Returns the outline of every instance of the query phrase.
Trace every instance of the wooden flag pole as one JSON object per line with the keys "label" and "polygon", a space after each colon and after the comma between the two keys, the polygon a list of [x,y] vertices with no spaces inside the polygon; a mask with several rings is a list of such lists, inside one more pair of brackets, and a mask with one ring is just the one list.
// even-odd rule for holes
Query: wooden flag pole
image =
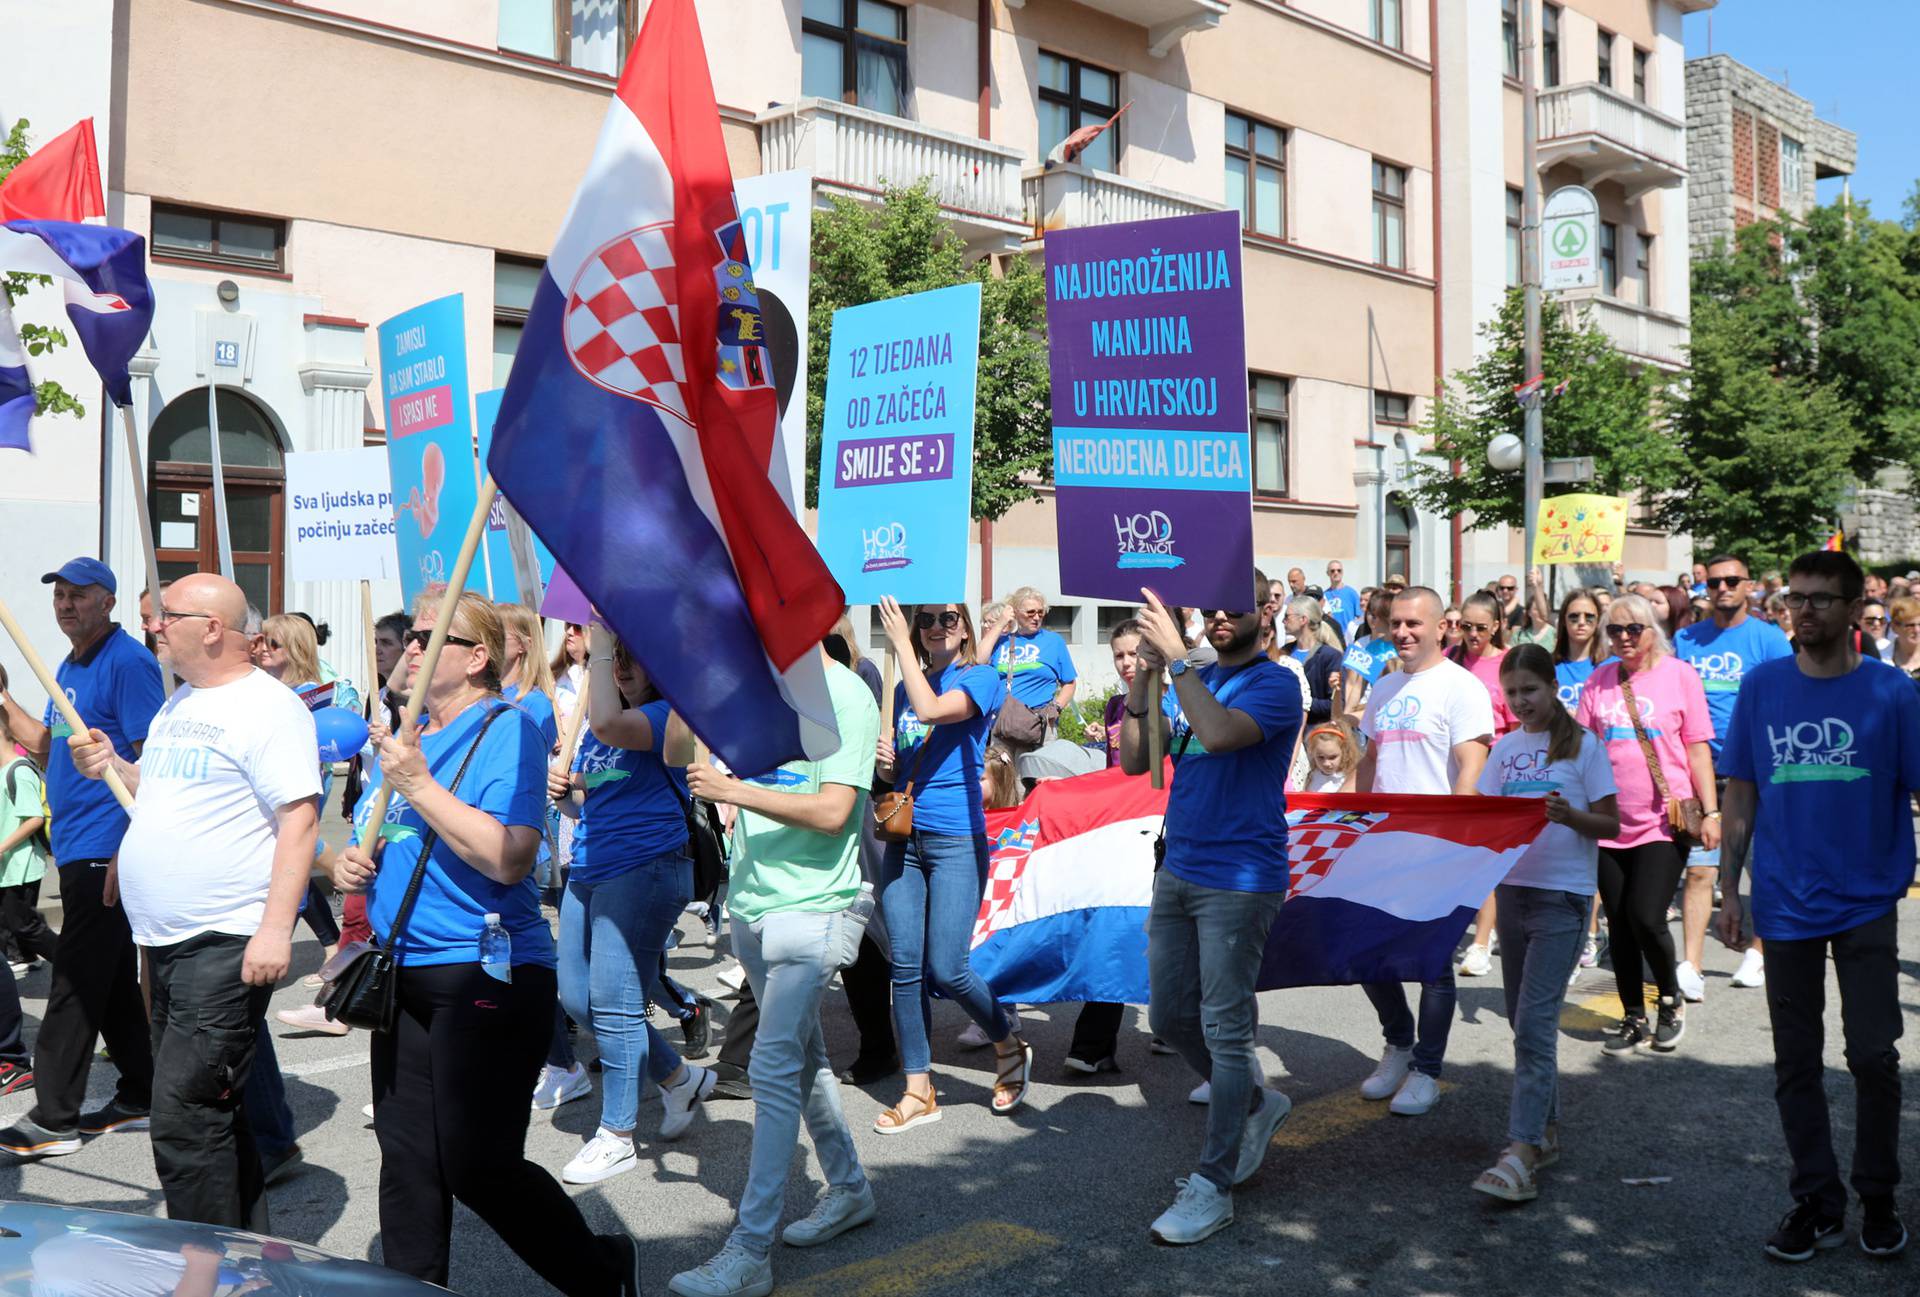
{"label": "wooden flag pole", "polygon": [[1150,787],[1157,790],[1165,787],[1164,769],[1165,739],[1161,728],[1159,716],[1163,683],[1162,670],[1157,668],[1148,672],[1146,691],[1148,714],[1145,720],[1148,738]]}
{"label": "wooden flag pole", "polygon": [[897,653],[889,642],[883,676],[882,707],[882,734],[891,741],[894,733],[894,698],[898,668]]}
{"label": "wooden flag pole", "polygon": [[[157,612],[161,599],[156,547],[138,437],[132,406],[119,407],[135,501],[135,514],[139,527],[146,573],[146,583],[152,608]],[[171,671],[163,661],[161,667],[167,694],[172,695],[175,681]]]}
{"label": "wooden flag pole", "polygon": [[369,717],[377,717],[384,714],[371,708],[377,708],[384,683],[380,678],[375,640],[375,628],[370,580],[362,579],[360,583],[361,591],[361,606],[365,647],[365,666],[368,672],[369,688],[366,696],[370,703]]}
{"label": "wooden flag pole", "polygon": [[[499,488],[489,474],[480,485],[479,496],[438,610],[438,614],[402,715],[398,732],[405,733],[413,727],[424,707],[427,689],[449,633],[458,602],[465,588],[475,557],[488,526],[493,502]],[[378,833],[392,796],[392,786],[383,778],[366,822],[374,827],[375,837],[371,852],[378,853],[386,839]]]}
{"label": "wooden flag pole", "polygon": [[[0,600],[0,621],[43,688],[53,701],[75,734],[87,734],[90,730],[27,637],[4,600]],[[115,769],[109,766],[103,779],[123,808],[130,816],[134,808],[134,799]]]}
{"label": "wooden flag pole", "polygon": [[570,771],[581,737],[588,728],[587,721],[591,682],[591,672],[583,672],[581,684],[577,694],[576,706],[561,740],[560,770]]}

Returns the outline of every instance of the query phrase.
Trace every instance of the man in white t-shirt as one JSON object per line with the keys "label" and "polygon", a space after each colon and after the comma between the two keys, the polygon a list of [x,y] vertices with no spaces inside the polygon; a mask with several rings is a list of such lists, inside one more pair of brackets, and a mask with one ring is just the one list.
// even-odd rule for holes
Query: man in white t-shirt
{"label": "man in white t-shirt", "polygon": [[312,715],[292,691],[252,665],[245,631],[246,599],[237,584],[212,574],[196,574],[170,584],[148,622],[163,659],[183,683],[155,717],[138,762],[121,759],[99,729],[71,739],[75,768],[96,780],[111,766],[135,794],[135,810],[116,863],[118,889],[135,941],[150,953],[155,1076],[150,1124],[155,1163],[171,1218],[268,1232],[261,1161],[241,1102],[271,988],[289,967],[293,923],[309,882],[321,788]]}
{"label": "man in white t-shirt", "polygon": [[[1392,599],[1389,632],[1400,660],[1401,672],[1382,675],[1368,699],[1360,726],[1370,742],[1357,772],[1357,789],[1363,793],[1446,795],[1472,795],[1492,742],[1495,723],[1490,697],[1484,685],[1470,672],[1443,656],[1440,624],[1445,604],[1433,589],[1413,586]],[[1400,983],[1367,984],[1364,989],[1379,1014],[1387,1044],[1380,1064],[1360,1088],[1364,1099],[1392,1099],[1391,1110],[1399,1115],[1423,1115],[1438,1101],[1438,1081],[1458,994],[1450,969],[1441,979],[1423,984],[1417,1024]]]}

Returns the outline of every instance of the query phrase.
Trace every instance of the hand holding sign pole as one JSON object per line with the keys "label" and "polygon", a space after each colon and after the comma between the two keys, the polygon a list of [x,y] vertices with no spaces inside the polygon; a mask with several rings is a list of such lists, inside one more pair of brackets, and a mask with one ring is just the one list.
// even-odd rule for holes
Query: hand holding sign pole
{"label": "hand holding sign pole", "polygon": [[[32,644],[4,601],[0,599],[0,625],[14,642],[41,686],[52,700],[75,735],[87,735],[89,728]],[[134,798],[116,772],[110,765],[102,777],[124,810],[131,816],[134,808]]]}

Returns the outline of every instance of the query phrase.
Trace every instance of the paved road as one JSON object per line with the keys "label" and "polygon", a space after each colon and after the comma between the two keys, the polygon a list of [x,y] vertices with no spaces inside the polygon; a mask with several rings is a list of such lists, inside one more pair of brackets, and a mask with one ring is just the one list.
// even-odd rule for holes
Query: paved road
{"label": "paved road", "polygon": [[[1236,1194],[1237,1224],[1196,1249],[1155,1248],[1145,1231],[1197,1154],[1204,1112],[1184,1101],[1193,1080],[1177,1058],[1150,1056],[1143,1022],[1129,1014],[1118,1075],[1069,1079],[1060,1068],[1075,1010],[1055,1005],[1027,1013],[1040,1079],[1027,1109],[1009,1120],[986,1110],[992,1055],[953,1047],[962,1022],[952,1005],[937,1005],[935,1060],[946,1120],[907,1137],[878,1138],[868,1124],[897,1093],[892,1082],[843,1095],[882,1207],[875,1224],[815,1251],[780,1250],[775,1266],[785,1297],[998,1297],[1029,1294],[1511,1294],[1837,1294],[1859,1297],[1920,1293],[1920,1256],[1877,1264],[1851,1247],[1797,1268],[1768,1263],[1759,1244],[1785,1205],[1786,1163],[1771,1099],[1770,1049],[1761,994],[1729,987],[1735,956],[1713,947],[1707,960],[1709,991],[1677,1056],[1603,1059],[1597,1040],[1616,1007],[1605,971],[1584,973],[1570,995],[1561,1037],[1566,1155],[1533,1205],[1511,1209],[1467,1190],[1502,1142],[1512,1059],[1498,975],[1463,982],[1440,1107],[1424,1119],[1395,1118],[1355,1094],[1380,1046],[1376,1023],[1359,991],[1342,987],[1262,996],[1261,1058],[1296,1106],[1261,1174]],[[377,1259],[377,1149],[360,1107],[369,1100],[366,1039],[284,1036],[277,1040],[308,1165],[271,1192],[275,1231],[346,1255]],[[680,1143],[645,1142],[658,1108],[643,1107],[640,1169],[575,1194],[597,1228],[627,1223],[649,1241],[655,1283],[711,1254],[729,1229],[750,1143],[751,1105],[718,1102]],[[156,1181],[144,1136],[106,1136],[72,1157],[0,1168],[0,1194],[140,1212],[158,1211]],[[476,1219],[460,1214],[452,1286],[471,1295],[547,1291]],[[529,1156],[557,1170],[594,1128],[596,1101],[535,1115]],[[1903,903],[1902,992],[1906,1013],[1920,1015],[1920,901]],[[713,993],[720,964],[707,948],[676,951],[675,976]],[[1828,1044],[1839,1137],[1851,1141],[1851,1103],[1837,1041]],[[818,1186],[816,1163],[803,1155],[789,1186],[789,1212],[804,1212]],[[850,1057],[855,1039],[837,993],[827,1019],[835,1059]],[[296,949],[296,977],[275,996],[276,1008],[303,1002],[297,978],[319,962],[311,939]],[[1904,1149],[1908,1166],[1920,1165],[1920,1125],[1910,1096]],[[47,981],[43,970],[24,982],[30,1023],[37,1024]],[[112,1070],[99,1065],[92,1097],[110,1094]],[[25,1111],[26,1095],[0,1100],[0,1116]],[[1920,1227],[1920,1199],[1906,1195],[1906,1217]],[[1628,1186],[1638,1177],[1671,1177],[1660,1185]]]}

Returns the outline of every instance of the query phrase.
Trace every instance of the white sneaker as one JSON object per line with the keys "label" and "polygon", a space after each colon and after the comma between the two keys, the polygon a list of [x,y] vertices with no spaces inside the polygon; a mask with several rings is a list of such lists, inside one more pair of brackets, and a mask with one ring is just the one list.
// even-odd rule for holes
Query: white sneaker
{"label": "white sneaker", "polygon": [[369,1120],[373,1120],[375,1115],[374,1104],[370,1102],[363,1106],[362,1112],[364,1117]]}
{"label": "white sneaker", "polygon": [[1202,1106],[1209,1105],[1211,1100],[1211,1082],[1202,1080],[1190,1093],[1188,1097],[1188,1103]]}
{"label": "white sneaker", "polygon": [[560,1177],[568,1184],[587,1184],[596,1183],[633,1169],[638,1165],[632,1138],[618,1136],[601,1126],[594,1136],[565,1166]]}
{"label": "white sneaker", "polygon": [[1283,1092],[1262,1087],[1261,1107],[1249,1115],[1244,1129],[1234,1177],[1234,1185],[1241,1184],[1258,1171],[1275,1135],[1290,1114],[1292,1103]]}
{"label": "white sneaker", "polygon": [[1704,1002],[1705,983],[1701,974],[1690,961],[1683,960],[1676,966],[1676,978],[1679,990],[1686,1001],[1693,1003]]}
{"label": "white sneaker", "polygon": [[686,1062],[687,1077],[678,1085],[664,1085],[660,1087],[662,1104],[664,1111],[659,1136],[664,1140],[676,1139],[691,1126],[696,1106],[711,1094],[717,1082],[717,1078],[713,1070]]}
{"label": "white sneaker", "polygon": [[1176,1181],[1179,1191],[1172,1205],[1155,1220],[1150,1228],[1150,1236],[1155,1242],[1172,1245],[1186,1245],[1200,1242],[1232,1223],[1234,1217],[1231,1194],[1216,1187],[1205,1177],[1196,1173]]}
{"label": "white sneaker", "polygon": [[[971,1023],[957,1037],[956,1044],[963,1049],[976,1049],[985,1047],[992,1043],[984,1029],[977,1024]],[[1012,1006],[1006,1006],[1006,1011],[1012,1025],[1012,1031],[1017,1034],[1021,1029],[1021,1022],[1017,1009]]]}
{"label": "white sneaker", "polygon": [[718,1253],[695,1269],[679,1273],[669,1281],[668,1290],[683,1297],[767,1297],[774,1287],[770,1258],[763,1256],[757,1257],[730,1240]]}
{"label": "white sneaker", "polygon": [[877,1208],[870,1182],[864,1182],[857,1188],[838,1185],[829,1186],[806,1217],[791,1223],[782,1234],[783,1241],[791,1247],[809,1247],[824,1243],[875,1218]]}
{"label": "white sneaker", "polygon": [[717,979],[724,989],[724,993],[720,998],[739,998],[746,984],[746,976],[743,968],[735,961],[724,968],[717,974]]}
{"label": "white sneaker", "polygon": [[1363,1098],[1376,1101],[1388,1099],[1394,1096],[1409,1073],[1412,1049],[1388,1045],[1384,1050],[1381,1061],[1374,1071],[1361,1085],[1360,1092]]}
{"label": "white sneaker", "polygon": [[1477,944],[1471,944],[1457,966],[1457,973],[1461,976],[1473,977],[1486,976],[1491,972],[1491,956],[1489,947]]}
{"label": "white sneaker", "polygon": [[1744,988],[1757,988],[1765,986],[1764,959],[1762,951],[1750,947],[1746,952],[1738,969],[1731,979],[1733,986]]}
{"label": "white sneaker", "polygon": [[584,1066],[575,1063],[570,1069],[562,1069],[549,1064],[543,1066],[533,1093],[532,1107],[537,1110],[550,1110],[572,1101],[586,1097],[592,1093],[592,1083]]}
{"label": "white sneaker", "polygon": [[1392,1114],[1412,1116],[1423,1115],[1431,1110],[1437,1102],[1440,1093],[1436,1079],[1424,1073],[1410,1071],[1393,1097],[1390,1107]]}

